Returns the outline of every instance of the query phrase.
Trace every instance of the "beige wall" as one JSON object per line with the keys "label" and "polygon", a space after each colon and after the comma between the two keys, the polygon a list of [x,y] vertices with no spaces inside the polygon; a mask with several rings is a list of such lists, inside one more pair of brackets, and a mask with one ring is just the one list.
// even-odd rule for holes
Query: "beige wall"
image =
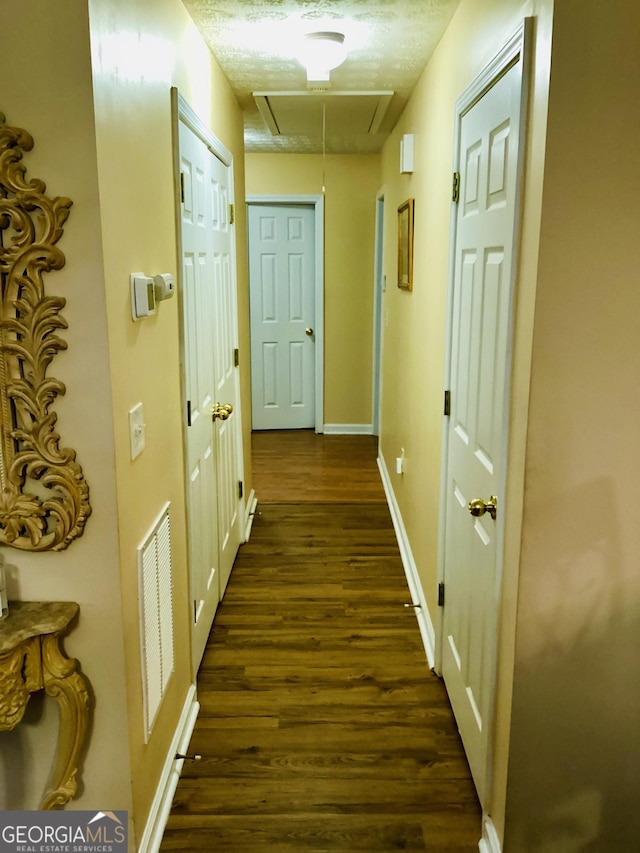
{"label": "beige wall", "polygon": [[247,194],[321,194],[324,174],[325,196],[325,399],[324,420],[325,424],[370,425],[372,421],[372,383],[371,364],[373,340],[373,273],[376,194],[380,187],[379,157],[375,155],[329,155],[323,163],[322,155],[248,154],[246,158]]}
{"label": "beige wall", "polygon": [[[327,311],[326,422],[369,423],[375,194],[384,185],[386,203],[382,452],[388,463],[405,447],[406,474],[392,480],[431,613],[435,607],[451,165],[455,100],[527,14],[536,14],[515,335],[510,454],[493,789],[488,808],[508,851],[630,850],[639,838],[635,802],[640,706],[637,646],[640,587],[636,556],[640,550],[633,472],[637,469],[639,291],[635,279],[640,190],[637,150],[638,17],[634,0],[619,0],[614,20],[597,0],[568,0],[555,10],[553,75],[548,99],[553,0],[463,0],[381,157],[327,158]],[[68,265],[47,277],[47,290],[66,296],[69,351],[56,359],[51,372],[67,384],[67,395],[56,404],[63,443],[76,449],[91,489],[93,511],[84,536],[62,554],[26,555],[2,549],[14,598],[78,600],[82,616],[65,645],[79,659],[96,695],[94,723],[78,808],[129,808],[139,837],[189,679],[182,461],[174,446],[180,431],[177,300],[163,304],[155,319],[133,326],[129,316],[127,276],[135,269],[176,271],[168,88],[175,84],[235,156],[237,202],[244,195],[241,124],[238,108],[178,0],[89,0],[98,134],[94,128],[86,0],[53,5],[47,0],[11,1],[11,35],[0,53],[0,79],[11,79],[0,104],[9,121],[32,131],[37,147],[26,159],[29,175],[45,178],[50,194],[68,195],[75,201],[61,243]],[[176,571],[177,671],[150,746],[142,745],[135,549],[166,499],[174,506],[174,564]],[[44,784],[56,722],[48,703],[35,703],[22,727],[1,737],[0,808],[35,807]],[[247,193],[320,193],[322,160],[312,155],[252,155],[247,158]],[[396,289],[396,207],[409,196],[416,199],[415,285],[411,295]],[[127,410],[140,400],[145,406],[148,448],[133,464],[128,457]],[[237,204],[241,344],[248,359],[244,204]],[[399,138],[409,132],[416,135],[416,170],[412,176],[398,175]],[[249,413],[248,374],[243,372],[243,411]]]}
{"label": "beige wall", "polygon": [[[385,272],[389,283],[383,301],[384,346],[381,452],[388,470],[393,473],[393,459],[405,450],[405,474],[389,474],[432,618],[438,631],[437,589],[439,501],[441,461],[442,407],[446,342],[446,313],[455,101],[520,25],[525,16],[535,16],[535,39],[532,53],[529,124],[527,129],[525,174],[526,198],[522,213],[522,239],[515,324],[509,481],[505,515],[507,522],[503,579],[493,785],[486,807],[499,832],[503,833],[518,569],[524,454],[530,364],[532,309],[535,297],[537,254],[547,108],[552,0],[463,0],[399,122],[383,149],[383,183],[385,187]],[[406,198],[415,198],[414,290],[410,294],[394,286],[397,274],[396,210]],[[415,169],[412,175],[401,175],[398,168],[400,139],[403,133],[415,134]]]}
{"label": "beige wall", "polygon": [[[179,358],[178,298],[161,304],[155,317],[134,325],[130,316],[129,275],[132,271],[177,273],[170,100],[170,88],[174,85],[233,154],[236,197],[241,360],[248,365],[248,312],[244,200],[244,160],[241,113],[227,83],[179,1],[70,0],[54,6],[46,0],[17,1],[11,4],[11,36],[0,54],[0,78],[12,84],[3,89],[1,107],[10,122],[25,127],[36,137],[36,151],[26,159],[30,175],[46,179],[50,193],[70,196],[74,203],[60,246],[68,257],[65,269],[47,276],[46,287],[67,297],[68,351],[57,358],[50,372],[67,384],[67,395],[56,404],[63,443],[75,448],[89,482],[93,512],[83,537],[62,554],[23,555],[4,548],[1,557],[9,572],[9,595],[23,599],[78,601],[82,616],[65,644],[69,654],[78,657],[96,695],[91,737],[82,775],[83,788],[73,808],[129,809],[139,841],[191,679]],[[148,746],[143,743],[136,550],[166,502],[171,501],[174,578],[175,671]],[[0,808],[36,808],[46,779],[56,732],[56,715],[49,702],[34,701],[25,723],[12,734],[2,734]],[[145,406],[146,448],[134,462],[130,461],[128,410],[140,401]],[[242,378],[243,409],[250,424],[248,369]],[[250,489],[250,451],[247,441],[245,482]]]}
{"label": "beige wall", "polygon": [[[134,814],[139,838],[191,677],[189,643],[191,610],[188,597],[179,346],[179,299],[160,303],[155,317],[135,324],[131,321],[128,282],[131,271],[177,273],[177,266],[170,88],[173,84],[234,156],[236,198],[244,199],[243,137],[240,111],[225,80],[179,0],[157,0],[151,5],[143,0],[90,0],[98,159],[113,396],[120,553],[125,639]],[[176,645],[176,669],[149,744],[144,745],[140,683],[136,550],[167,500],[172,504],[173,565],[175,580],[174,610]],[[128,410],[142,401],[146,425],[146,448],[136,460],[130,461]],[[243,320],[246,315],[246,254],[241,216],[238,223],[240,298]]]}
{"label": "beige wall", "polygon": [[598,850],[625,853],[637,847],[640,830],[637,802],[640,755],[640,571],[640,527],[637,507],[640,352],[639,346],[640,188],[638,85],[640,78],[640,16],[633,0],[611,4],[568,0],[556,4],[538,282],[536,301],[520,586],[507,813],[507,851]]}
{"label": "beige wall", "polygon": [[[393,211],[407,196],[416,198],[416,269],[413,295],[389,288],[384,298],[385,334],[382,453],[390,461],[403,445],[407,455],[406,475],[392,480],[432,614],[435,608],[440,441],[453,115],[455,99],[526,13],[537,16],[531,78],[521,243],[515,323],[497,705],[493,752],[493,791],[486,806],[508,851],[631,850],[640,833],[633,799],[640,756],[640,674],[637,655],[640,584],[636,561],[640,546],[635,499],[638,416],[638,242],[634,238],[640,218],[637,143],[640,133],[637,106],[639,18],[636,4],[630,0],[605,8],[597,2],[533,3],[463,0],[383,154],[383,176],[388,202],[385,269],[389,280],[395,275]],[[407,131],[416,134],[417,169],[411,178],[397,175],[398,137]]]}
{"label": "beige wall", "polygon": [[[70,327],[61,334],[69,348],[55,359],[48,373],[66,383],[67,394],[55,404],[62,446],[74,447],[87,478],[93,512],[81,537],[64,552],[29,555],[4,547],[0,556],[10,573],[9,597],[41,601],[72,600],[80,604],[80,619],[64,644],[68,654],[79,659],[95,696],[93,724],[82,776],[82,794],[73,804],[77,808],[131,809],[118,542],[112,410],[93,114],[87,8],[84,2],[51,3],[46,0],[15,1],[5,5],[5,39],[0,55],[0,78],[3,82],[0,108],[10,124],[26,128],[35,137],[35,150],[24,157],[29,176],[44,179],[49,195],[69,196],[74,202],[59,245],[66,256],[66,267],[43,277],[47,293],[67,298],[63,314]],[[37,808],[47,777],[57,733],[55,702],[35,696],[24,722],[12,733],[0,734],[0,809]]]}

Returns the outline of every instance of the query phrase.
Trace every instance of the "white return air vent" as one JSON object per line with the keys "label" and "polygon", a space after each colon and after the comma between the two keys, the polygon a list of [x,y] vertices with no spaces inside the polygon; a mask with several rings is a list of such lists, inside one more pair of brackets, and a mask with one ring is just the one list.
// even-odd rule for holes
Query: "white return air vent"
{"label": "white return air vent", "polygon": [[170,504],[167,503],[152,530],[138,550],[142,680],[144,709],[145,743],[149,740],[150,734],[174,667],[174,644],[170,523]]}

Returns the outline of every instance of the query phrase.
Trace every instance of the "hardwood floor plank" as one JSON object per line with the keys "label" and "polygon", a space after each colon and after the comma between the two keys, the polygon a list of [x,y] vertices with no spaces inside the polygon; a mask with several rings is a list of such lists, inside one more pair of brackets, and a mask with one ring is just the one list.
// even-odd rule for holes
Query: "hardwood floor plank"
{"label": "hardwood floor plank", "polygon": [[[404,756],[414,750],[439,750],[446,754],[455,755],[456,751],[451,743],[451,734],[447,728],[438,729],[431,721],[421,727],[416,725],[404,728],[397,726],[360,727],[356,725],[332,724],[316,724],[302,725],[284,730],[280,728],[262,727],[254,732],[246,729],[226,729],[223,743],[215,726],[216,719],[204,717],[198,722],[199,733],[189,750],[205,755],[227,755],[229,750],[241,757],[241,753],[254,750],[272,752],[316,752],[321,744],[330,754],[356,755],[363,752],[370,753],[373,744],[379,744],[381,756],[389,750]],[[460,755],[459,744],[455,744]]]}
{"label": "hardwood floor plank", "polygon": [[[330,491],[329,479],[341,476],[339,443],[323,441],[318,445],[306,434],[286,459],[283,449],[271,456],[267,436],[260,436],[266,480],[287,469],[291,460],[314,459],[321,469],[313,488],[308,483],[297,502],[261,503],[250,542],[241,548],[223,601],[219,606],[198,677],[200,712],[189,749],[202,755],[202,761],[185,763],[162,844],[161,851],[220,851],[224,853],[384,853],[394,850],[436,853],[475,851],[481,834],[479,805],[444,686],[428,666],[410,598],[388,509],[376,493],[380,479],[367,485],[367,499],[357,500],[361,477]],[[367,478],[377,477],[373,442],[353,442],[363,436],[351,436],[341,447],[364,458]]]}
{"label": "hardwood floor plank", "polygon": [[252,436],[252,453],[254,488],[259,502],[280,503],[294,500],[319,503],[348,501],[384,504],[385,499],[377,467],[377,438],[373,436],[349,435],[317,435],[311,430],[255,431]]}
{"label": "hardwood floor plank", "polygon": [[362,813],[395,814],[400,807],[403,814],[423,815],[432,809],[439,811],[452,802],[457,806],[475,802],[475,791],[470,782],[466,786],[458,779],[420,780],[420,784],[395,778],[349,779],[318,777],[302,777],[282,779],[261,779],[259,783],[247,778],[184,778],[174,801],[173,811],[177,813],[184,809],[190,814],[267,814],[284,816],[302,811],[318,814],[355,814]]}
{"label": "hardwood floor plank", "polygon": [[[203,826],[193,827],[186,820],[180,830],[188,835],[195,850],[213,849],[225,852],[232,849],[255,853],[332,853],[339,851],[346,853],[387,853],[400,849],[406,853],[422,853],[426,850],[444,853],[458,853],[477,852],[477,847],[464,842],[464,832],[469,830],[463,824],[462,833],[448,831],[448,841],[444,837],[436,819],[432,824],[417,820],[414,815],[385,816],[377,817],[319,815],[306,815],[292,816],[285,829],[280,819],[262,815],[218,818],[213,817]],[[216,848],[206,847],[215,834]],[[166,846],[166,850],[182,850],[181,846]],[[425,834],[430,840],[425,842]]]}
{"label": "hardwood floor plank", "polygon": [[242,755],[242,762],[234,752],[212,758],[205,758],[196,766],[191,764],[183,771],[185,778],[218,776],[227,778],[246,777],[253,779],[277,777],[283,780],[306,773],[318,778],[328,775],[345,779],[388,778],[407,779],[416,778],[432,778],[464,779],[468,777],[468,767],[465,760],[458,757],[447,758],[436,748],[417,750],[407,750],[406,754],[373,752],[344,755],[321,752],[294,753],[263,750]]}

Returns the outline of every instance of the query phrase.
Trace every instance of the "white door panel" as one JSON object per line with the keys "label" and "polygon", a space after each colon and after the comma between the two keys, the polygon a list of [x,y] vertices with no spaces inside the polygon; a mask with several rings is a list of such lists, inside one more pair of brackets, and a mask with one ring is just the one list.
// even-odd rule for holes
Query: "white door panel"
{"label": "white door panel", "polygon": [[251,329],[253,429],[305,428],[315,426],[315,338],[306,329],[314,329],[315,299],[315,212],[313,206],[291,205],[249,205]]}
{"label": "white door panel", "polygon": [[192,651],[194,670],[198,667],[219,600],[219,565],[216,516],[217,506],[214,437],[210,413],[215,389],[212,336],[207,326],[213,300],[211,243],[206,227],[209,217],[206,208],[208,197],[204,191],[205,169],[208,152],[204,144],[180,122],[180,165],[185,198],[182,207],[183,292],[185,390],[189,410],[186,443],[188,477],[187,496],[190,587],[193,608]]}
{"label": "white door panel", "polygon": [[[186,435],[188,532],[190,585],[193,609],[192,654],[194,672],[199,665],[219,601],[223,594],[240,541],[240,520],[238,490],[237,435],[239,425],[237,379],[234,357],[236,320],[230,257],[231,247],[228,200],[228,169],[188,127],[179,122],[180,164],[184,194],[182,206],[184,383],[188,414]],[[227,421],[212,421],[211,410],[216,402],[231,404],[236,410]]]}
{"label": "white door panel", "polygon": [[[446,505],[444,575],[446,593],[443,620],[443,674],[481,802],[485,799],[492,718],[496,645],[496,583],[506,426],[506,403],[513,247],[515,222],[521,73],[517,63],[461,118],[459,158],[460,168],[460,199],[457,210],[451,327],[450,408],[446,465]],[[470,515],[469,501],[479,498],[486,501],[494,494],[498,497],[498,520],[494,520],[488,512],[478,518]]]}

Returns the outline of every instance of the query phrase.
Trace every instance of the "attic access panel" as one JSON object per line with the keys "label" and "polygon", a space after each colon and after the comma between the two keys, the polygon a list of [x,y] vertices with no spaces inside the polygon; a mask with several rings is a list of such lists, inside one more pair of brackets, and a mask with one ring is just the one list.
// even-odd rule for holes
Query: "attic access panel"
{"label": "attic access panel", "polygon": [[323,136],[323,104],[326,112],[326,135],[359,136],[377,133],[394,93],[389,91],[361,92],[304,91],[300,92],[254,92],[254,98],[259,111],[273,135],[294,136],[304,135]]}

